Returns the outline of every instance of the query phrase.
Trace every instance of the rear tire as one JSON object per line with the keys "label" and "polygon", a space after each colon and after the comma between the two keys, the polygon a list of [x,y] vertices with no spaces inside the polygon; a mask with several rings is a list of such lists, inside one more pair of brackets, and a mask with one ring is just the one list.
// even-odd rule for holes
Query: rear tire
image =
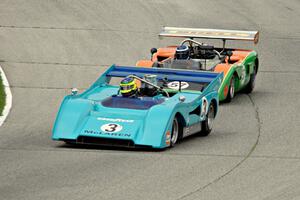
{"label": "rear tire", "polygon": [[198,135],[202,137],[208,136],[212,130],[214,118],[215,118],[215,108],[213,104],[211,103],[209,107],[208,113],[207,113],[205,121],[202,121],[201,124],[201,130]]}
{"label": "rear tire", "polygon": [[255,81],[257,72],[256,65],[255,64],[254,68],[253,72],[254,71],[250,76],[250,79],[244,90],[244,92],[248,94],[252,92],[255,86]]}
{"label": "rear tire", "polygon": [[231,102],[235,95],[235,84],[236,80],[234,79],[236,79],[236,75],[232,75],[231,79],[230,80],[229,87],[226,99],[225,98],[225,102]]}

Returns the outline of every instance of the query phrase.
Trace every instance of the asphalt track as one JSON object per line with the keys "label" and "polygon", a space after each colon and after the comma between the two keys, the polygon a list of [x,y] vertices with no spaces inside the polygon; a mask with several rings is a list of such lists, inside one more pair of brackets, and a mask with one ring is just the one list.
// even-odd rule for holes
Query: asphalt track
{"label": "asphalt track", "polygon": [[[126,199],[138,199],[191,200],[195,199],[242,200],[293,200],[300,199],[300,100],[300,70],[299,66],[300,36],[300,2],[296,0],[210,1],[159,0],[153,1],[82,0],[78,1],[0,0],[0,62],[10,82],[13,95],[13,107],[7,120],[0,129],[0,199]],[[258,30],[262,33],[258,46],[243,42],[230,42],[229,45],[236,47],[255,48],[259,53],[260,65],[255,91],[250,95],[240,94],[229,104],[222,105],[212,134],[206,138],[193,137],[185,140],[172,149],[159,152],[110,149],[70,148],[58,142],[51,141],[51,130],[60,102],[72,87],[87,88],[107,66],[113,63],[128,65],[134,65],[136,60],[149,57],[149,48],[179,42],[173,39],[159,40],[157,34],[163,25],[172,26]]]}

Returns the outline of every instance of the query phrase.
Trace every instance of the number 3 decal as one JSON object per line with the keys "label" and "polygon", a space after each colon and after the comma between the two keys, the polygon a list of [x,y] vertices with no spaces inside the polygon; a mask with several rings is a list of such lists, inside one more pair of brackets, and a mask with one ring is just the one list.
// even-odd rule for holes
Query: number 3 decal
{"label": "number 3 decal", "polygon": [[117,132],[121,131],[123,127],[121,125],[112,123],[108,123],[110,124],[105,124],[101,126],[101,130],[105,132]]}

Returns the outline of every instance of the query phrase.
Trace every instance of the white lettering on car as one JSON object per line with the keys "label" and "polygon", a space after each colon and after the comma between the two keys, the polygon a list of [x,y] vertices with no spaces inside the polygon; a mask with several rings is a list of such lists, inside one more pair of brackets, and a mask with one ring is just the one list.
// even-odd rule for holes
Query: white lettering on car
{"label": "white lettering on car", "polygon": [[114,122],[118,122],[133,123],[134,121],[134,120],[120,119],[116,118],[118,119],[108,118],[102,117],[98,117],[97,120],[106,121]]}

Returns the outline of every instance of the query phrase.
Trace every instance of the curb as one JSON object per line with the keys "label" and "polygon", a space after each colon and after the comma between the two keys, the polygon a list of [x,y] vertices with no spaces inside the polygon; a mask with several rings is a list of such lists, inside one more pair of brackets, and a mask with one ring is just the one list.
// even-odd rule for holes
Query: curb
{"label": "curb", "polygon": [[0,116],[0,128],[1,126],[4,122],[7,117],[12,106],[12,94],[10,88],[9,83],[3,70],[0,64],[0,73],[3,83],[6,96],[6,102],[3,112],[2,111],[3,116]]}

